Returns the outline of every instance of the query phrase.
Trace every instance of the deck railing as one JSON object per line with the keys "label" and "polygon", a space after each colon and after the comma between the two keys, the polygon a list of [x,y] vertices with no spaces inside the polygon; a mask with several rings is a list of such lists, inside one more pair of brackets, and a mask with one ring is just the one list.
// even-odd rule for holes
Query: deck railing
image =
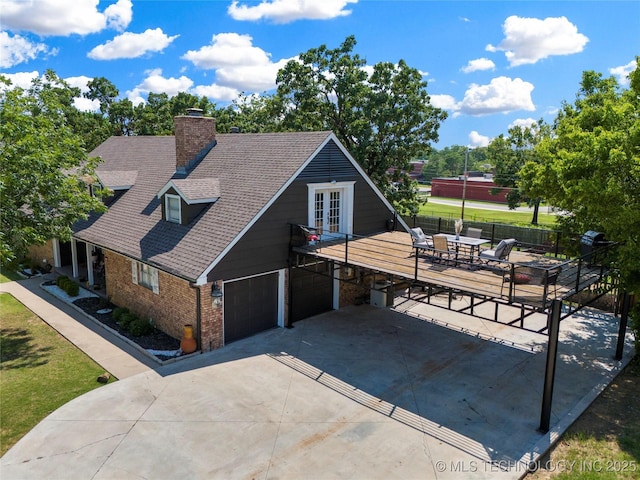
{"label": "deck railing", "polygon": [[[451,279],[451,284],[458,285],[454,280],[462,272],[477,272],[479,284],[488,271],[501,278],[500,297],[512,302],[546,305],[555,298],[568,298],[592,286],[604,283],[611,284],[611,280],[607,278],[611,272],[610,262],[615,244],[609,244],[593,249],[589,254],[567,260],[558,259],[551,253],[535,253],[529,248],[512,251],[510,260],[485,261],[460,245],[457,250],[441,251],[434,249],[412,248],[409,233],[404,241],[392,240],[379,234],[365,236],[336,232],[321,234],[312,227],[301,225],[291,225],[291,246],[293,251],[330,259],[345,265],[357,265],[398,276],[415,283],[425,282],[425,270],[440,266],[445,267]],[[410,265],[407,257],[413,257]]]}

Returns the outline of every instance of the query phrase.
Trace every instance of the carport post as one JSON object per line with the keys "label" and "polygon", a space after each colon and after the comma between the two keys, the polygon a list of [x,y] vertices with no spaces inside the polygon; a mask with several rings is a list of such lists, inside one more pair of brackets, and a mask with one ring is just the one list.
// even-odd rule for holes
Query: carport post
{"label": "carport post", "polygon": [[542,433],[547,433],[550,428],[550,423],[553,389],[555,378],[555,372],[557,355],[560,319],[562,307],[562,301],[555,299],[552,303],[552,307],[548,317],[548,327],[549,335],[543,395],[541,418],[539,429]]}
{"label": "carport post", "polygon": [[629,292],[625,291],[623,296],[619,328],[617,344],[616,352],[614,358],[616,360],[622,360],[625,338],[630,306],[630,297]]}

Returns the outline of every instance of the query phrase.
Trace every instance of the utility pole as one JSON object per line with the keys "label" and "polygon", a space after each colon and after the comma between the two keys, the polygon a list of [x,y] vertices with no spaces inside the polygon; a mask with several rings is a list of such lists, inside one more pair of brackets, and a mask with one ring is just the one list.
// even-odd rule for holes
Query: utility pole
{"label": "utility pole", "polygon": [[464,174],[463,183],[462,200],[461,219],[464,219],[464,214],[466,194],[467,179],[468,173],[467,168],[468,170],[468,161],[469,147],[467,147],[465,151],[465,155]]}

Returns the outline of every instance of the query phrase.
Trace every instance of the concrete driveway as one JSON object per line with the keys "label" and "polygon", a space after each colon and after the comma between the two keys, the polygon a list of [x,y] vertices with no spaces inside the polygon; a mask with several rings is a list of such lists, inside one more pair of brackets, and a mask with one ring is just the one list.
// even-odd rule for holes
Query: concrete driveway
{"label": "concrete driveway", "polygon": [[518,479],[527,473],[529,462],[537,458],[570,425],[630,359],[632,351],[630,338],[622,363],[613,360],[618,320],[591,310],[563,321],[550,433],[539,434],[546,337],[416,303],[399,301],[393,310],[366,306],[350,307],[298,322],[293,329],[274,329],[215,351],[131,376],[91,392],[68,403],[41,422],[0,460],[2,479],[293,479]]}

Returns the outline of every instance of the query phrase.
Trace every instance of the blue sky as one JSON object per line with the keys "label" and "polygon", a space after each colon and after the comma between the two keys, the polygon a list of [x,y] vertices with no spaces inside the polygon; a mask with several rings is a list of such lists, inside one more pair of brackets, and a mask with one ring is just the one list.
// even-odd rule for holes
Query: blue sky
{"label": "blue sky", "polygon": [[[551,123],[562,101],[573,102],[584,70],[592,70],[617,77],[622,84],[640,52],[640,1],[500,1],[286,0],[209,0],[189,1],[167,0],[2,0],[0,7],[0,71],[17,85],[28,86],[29,80],[50,68],[74,86],[84,88],[92,77],[105,76],[117,86],[121,96],[142,103],[150,91],[172,95],[184,91],[205,96],[223,107],[240,93],[273,91],[277,69],[300,53],[323,44],[336,49],[348,35],[356,36],[356,52],[371,65],[381,61],[396,62],[401,59],[422,72],[433,104],[448,111],[450,117],[442,124],[436,149],[452,145],[482,146],[514,124],[523,124],[542,118]],[[78,108],[96,109],[85,99],[77,100]]]}

